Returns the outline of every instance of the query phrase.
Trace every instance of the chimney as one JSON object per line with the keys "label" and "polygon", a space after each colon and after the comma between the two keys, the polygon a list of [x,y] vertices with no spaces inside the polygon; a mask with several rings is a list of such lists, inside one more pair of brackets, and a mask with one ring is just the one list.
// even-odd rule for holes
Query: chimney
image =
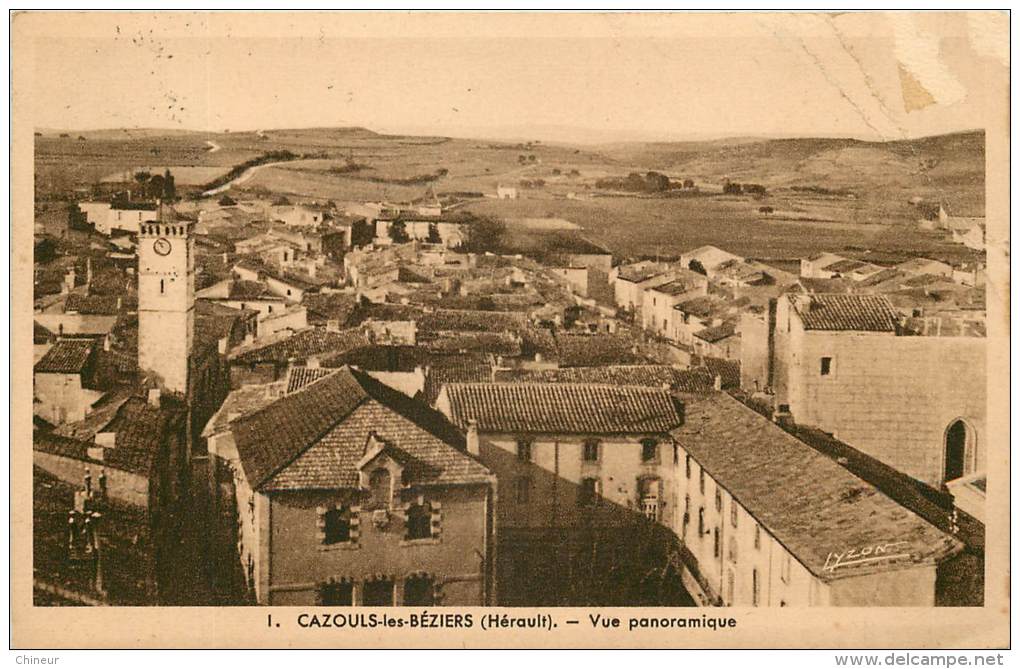
{"label": "chimney", "polygon": [[226,355],[228,349],[229,339],[228,337],[223,337],[218,340],[218,353],[221,355]]}
{"label": "chimney", "polygon": [[716,391],[722,391],[722,380],[720,375],[715,375],[713,383],[713,389]]}
{"label": "chimney", "polygon": [[89,286],[91,284],[93,276],[93,272],[92,268],[91,257],[87,257],[86,262],[86,286]]}
{"label": "chimney", "polygon": [[122,298],[123,297],[118,296],[117,299],[116,303],[116,307],[117,311],[121,310],[123,305]]}
{"label": "chimney", "polygon": [[331,319],[326,321],[326,332],[339,332],[340,328],[340,323],[338,319]]}
{"label": "chimney", "polygon": [[161,404],[161,390],[157,388],[153,388],[148,390],[148,404],[154,407],[159,408]]}
{"label": "chimney", "polygon": [[536,352],[534,356],[534,361],[537,363],[542,363],[543,361],[543,357],[542,353],[538,352]]}
{"label": "chimney", "polygon": [[467,453],[477,456],[480,454],[478,427],[477,420],[469,418],[466,436]]}

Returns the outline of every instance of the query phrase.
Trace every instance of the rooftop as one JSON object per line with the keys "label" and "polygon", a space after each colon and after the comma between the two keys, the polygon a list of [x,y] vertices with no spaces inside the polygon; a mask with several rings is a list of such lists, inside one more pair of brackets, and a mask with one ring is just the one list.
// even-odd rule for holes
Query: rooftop
{"label": "rooftop", "polygon": [[694,333],[694,336],[706,342],[713,343],[723,340],[736,334],[736,327],[734,322],[725,322],[717,326],[709,327]]}
{"label": "rooftop", "polygon": [[481,463],[466,453],[463,435],[439,413],[358,371],[346,367],[231,423],[244,474],[254,489],[265,491],[352,488],[360,487],[357,464],[364,454],[369,435],[374,434],[400,452],[406,479],[410,485],[431,485],[488,483],[492,476]]}
{"label": "rooftop", "polygon": [[520,383],[451,383],[440,394],[439,403],[457,425],[465,428],[471,419],[477,420],[479,429],[486,432],[513,433],[619,434],[664,433],[680,425],[682,410],[667,391],[648,387],[586,384]]}
{"label": "rooftop", "polygon": [[94,346],[94,341],[90,339],[63,339],[57,341],[34,366],[34,373],[45,373],[78,374],[84,369],[92,353]]}
{"label": "rooftop", "polygon": [[898,317],[897,313],[888,298],[882,295],[832,294],[813,293],[815,294],[793,294],[787,296],[793,308],[800,317],[806,330],[850,331],[895,332]]}
{"label": "rooftop", "polygon": [[[828,581],[862,574],[894,570],[937,561],[963,548],[959,542],[884,495],[880,491],[724,393],[690,398],[685,407],[685,423],[672,434],[694,459],[813,574]],[[892,544],[885,560],[844,562],[835,567],[832,556],[843,551]]]}
{"label": "rooftop", "polygon": [[302,359],[312,356],[341,353],[369,343],[363,332],[356,328],[334,331],[321,327],[310,327],[279,339],[239,349],[232,356],[233,360],[240,363],[276,362],[281,363],[293,359]]}

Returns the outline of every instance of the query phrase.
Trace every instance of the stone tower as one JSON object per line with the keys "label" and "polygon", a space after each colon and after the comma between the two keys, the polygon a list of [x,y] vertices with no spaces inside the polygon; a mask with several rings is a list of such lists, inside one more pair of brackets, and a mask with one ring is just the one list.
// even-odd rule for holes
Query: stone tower
{"label": "stone tower", "polygon": [[160,203],[156,222],[140,222],[138,252],[138,315],[139,321],[138,344],[138,360],[140,369],[158,376],[166,390],[182,393],[187,393],[188,374],[194,334],[194,242],[191,222],[177,220],[173,208],[168,204]]}

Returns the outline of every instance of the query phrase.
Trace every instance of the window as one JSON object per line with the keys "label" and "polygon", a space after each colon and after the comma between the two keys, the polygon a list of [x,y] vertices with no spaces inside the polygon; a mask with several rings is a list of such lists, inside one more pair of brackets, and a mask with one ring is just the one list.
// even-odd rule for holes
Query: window
{"label": "window", "polygon": [[323,536],[322,543],[327,545],[340,543],[349,542],[351,538],[351,531],[350,514],[348,509],[343,507],[334,507],[326,511],[323,515]]}
{"label": "window", "polygon": [[721,512],[723,506],[721,489],[716,485],[715,496],[715,507],[717,512]]}
{"label": "window", "polygon": [[364,606],[393,606],[394,581],[385,579],[383,580],[369,581],[364,584],[363,602]]}
{"label": "window", "polygon": [[349,581],[330,581],[319,585],[318,592],[318,601],[320,605],[327,606],[353,606],[353,584]]}
{"label": "window", "polygon": [[692,466],[692,459],[690,455],[685,456],[685,468],[686,478],[689,479],[691,478]]}
{"label": "window", "polygon": [[718,527],[714,529],[713,548],[713,555],[715,558],[719,558],[721,553],[721,536]]}
{"label": "window", "polygon": [[641,442],[642,447],[641,458],[643,463],[652,463],[658,461],[658,442],[653,439],[646,439]]}
{"label": "window", "polygon": [[832,357],[822,357],[820,360],[820,373],[823,377],[831,374],[832,366]]}
{"label": "window", "polygon": [[781,578],[784,583],[789,583],[790,579],[791,567],[791,558],[789,554],[785,554],[781,566]]}
{"label": "window", "polygon": [[673,464],[675,465],[679,463],[679,451],[678,447],[675,443],[673,446]]}
{"label": "window", "polygon": [[730,518],[732,527],[737,528],[738,526],[739,508],[735,501],[731,495],[730,502]]}
{"label": "window", "polygon": [[404,606],[429,606],[434,605],[436,600],[435,593],[435,586],[433,578],[427,575],[418,575],[409,577],[405,580],[404,587],[403,602]]}
{"label": "window", "polygon": [[752,570],[752,606],[759,606],[760,602],[760,586],[758,570],[756,568]]}
{"label": "window", "polygon": [[406,534],[405,538],[408,540],[427,539],[432,538],[432,505],[427,502],[414,504],[409,507],[406,514]]}
{"label": "window", "polygon": [[699,538],[705,534],[705,522],[704,507],[700,507],[698,514],[698,532]]}
{"label": "window", "polygon": [[737,542],[735,537],[731,537],[729,541],[728,552],[728,557],[730,561],[735,563],[737,560],[738,549]]}
{"label": "window", "polygon": [[373,471],[370,476],[369,484],[372,504],[376,508],[389,507],[391,499],[391,476],[388,470],[380,468]]}
{"label": "window", "polygon": [[532,459],[532,444],[531,440],[525,439],[519,439],[517,442],[517,456],[519,461],[526,462],[530,462]]}
{"label": "window", "polygon": [[598,479],[594,478],[582,478],[577,501],[580,506],[594,506],[598,504],[599,484]]}
{"label": "window", "polygon": [[699,489],[701,494],[705,494],[705,473],[702,468],[699,472]]}
{"label": "window", "polygon": [[659,517],[660,507],[659,503],[661,490],[661,481],[657,478],[643,478],[638,481],[639,493],[640,497],[639,501],[643,515],[648,519],[654,521],[658,521]]}
{"label": "window", "polygon": [[760,526],[756,525],[754,531],[754,548],[759,551],[761,547],[761,531]]}
{"label": "window", "polygon": [[583,461],[588,462],[597,462],[599,459],[599,442],[596,440],[586,440],[583,444],[583,451],[582,453]]}
{"label": "window", "polygon": [[687,528],[690,522],[691,505],[690,496],[686,494],[685,498],[685,502],[683,520],[682,532],[684,536],[686,536]]}
{"label": "window", "polygon": [[165,281],[164,279],[160,279],[160,295],[165,294]]}
{"label": "window", "polygon": [[515,483],[515,498],[517,504],[528,504],[530,500],[531,481],[530,477],[519,477]]}

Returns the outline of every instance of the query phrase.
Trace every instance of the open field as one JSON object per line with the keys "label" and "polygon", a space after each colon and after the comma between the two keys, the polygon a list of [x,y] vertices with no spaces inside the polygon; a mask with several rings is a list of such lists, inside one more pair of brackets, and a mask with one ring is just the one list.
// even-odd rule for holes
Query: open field
{"label": "open field", "polygon": [[961,246],[947,243],[931,233],[925,233],[910,225],[897,225],[777,221],[758,217],[756,203],[753,199],[703,197],[697,198],[607,198],[579,200],[551,199],[489,200],[471,203],[464,209],[480,214],[502,218],[537,217],[561,217],[580,225],[585,235],[623,257],[679,255],[681,251],[706,244],[716,245],[738,254],[765,259],[797,258],[825,250],[876,261],[914,257],[920,253],[949,260],[971,259],[975,253]]}

